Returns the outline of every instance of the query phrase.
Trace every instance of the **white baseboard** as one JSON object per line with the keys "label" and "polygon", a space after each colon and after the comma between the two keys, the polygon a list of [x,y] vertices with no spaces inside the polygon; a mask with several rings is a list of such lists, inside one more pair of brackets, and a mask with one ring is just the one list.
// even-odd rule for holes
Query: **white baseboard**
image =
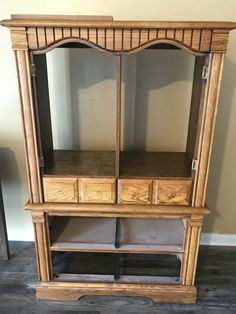
{"label": "white baseboard", "polygon": [[[201,237],[201,245],[224,246],[236,246],[236,234],[227,234],[207,233],[203,233]],[[8,239],[11,241],[34,241],[34,234],[33,229],[9,228],[8,229]]]}
{"label": "white baseboard", "polygon": [[205,245],[220,246],[236,246],[236,234],[227,234],[209,233],[202,233],[201,240],[201,242],[200,240],[201,245]]}
{"label": "white baseboard", "polygon": [[7,228],[8,235],[8,239],[11,241],[34,241],[34,235],[33,228]]}

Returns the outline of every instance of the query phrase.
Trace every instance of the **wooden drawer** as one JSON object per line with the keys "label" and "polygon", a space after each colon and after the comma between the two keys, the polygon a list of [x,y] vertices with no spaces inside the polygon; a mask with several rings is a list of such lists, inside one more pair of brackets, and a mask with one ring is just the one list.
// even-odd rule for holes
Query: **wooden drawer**
{"label": "wooden drawer", "polygon": [[115,186],[116,180],[114,179],[107,179],[85,178],[81,178],[83,179],[79,179],[79,202],[84,203],[115,203],[116,190]]}
{"label": "wooden drawer", "polygon": [[119,181],[119,189],[118,202],[122,204],[151,204],[152,202],[152,180],[144,180],[122,179],[120,180]]}
{"label": "wooden drawer", "polygon": [[189,205],[190,203],[191,193],[192,181],[190,180],[156,180],[154,184],[154,202],[155,204],[172,205]]}
{"label": "wooden drawer", "polygon": [[76,178],[67,178],[63,177],[59,178],[45,177],[43,178],[44,198],[46,202],[71,202],[75,203],[78,202],[78,179]]}

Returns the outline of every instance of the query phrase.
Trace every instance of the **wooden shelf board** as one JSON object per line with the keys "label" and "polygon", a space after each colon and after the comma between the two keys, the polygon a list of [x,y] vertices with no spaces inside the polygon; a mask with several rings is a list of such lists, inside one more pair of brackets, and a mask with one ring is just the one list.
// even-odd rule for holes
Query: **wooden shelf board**
{"label": "wooden shelf board", "polygon": [[70,176],[109,177],[114,177],[115,173],[115,151],[89,151],[67,150],[56,150],[47,153],[44,157],[45,169],[44,174],[52,176]]}
{"label": "wooden shelf board", "polygon": [[114,280],[114,275],[108,275],[86,274],[65,274],[61,273],[63,274],[55,274],[53,280],[56,282],[60,281],[67,282],[106,282],[113,283],[111,282],[126,283],[137,283],[158,284],[180,284],[179,279],[178,277],[160,276],[146,276],[132,275],[121,275],[118,281]]}
{"label": "wooden shelf board", "polygon": [[191,178],[191,165],[192,161],[185,152],[121,152],[120,178],[124,178],[131,177],[129,178],[146,177],[166,177]]}
{"label": "wooden shelf board", "polygon": [[114,247],[115,237],[115,219],[111,218],[80,218],[74,217],[70,218],[60,217],[55,218],[50,232],[51,238],[51,251],[94,252],[139,253],[168,253],[177,254],[183,252],[183,242],[185,229],[181,219],[121,219],[121,230],[120,243],[121,245],[118,249]]}
{"label": "wooden shelf board", "polygon": [[[114,177],[115,173],[115,151],[89,151],[55,150],[47,153],[44,157],[45,168],[44,173],[45,176],[68,176],[91,177]],[[186,153],[180,152],[121,152],[120,177],[123,178],[142,178],[149,177],[157,178],[161,177],[178,178],[191,178],[191,160]]]}

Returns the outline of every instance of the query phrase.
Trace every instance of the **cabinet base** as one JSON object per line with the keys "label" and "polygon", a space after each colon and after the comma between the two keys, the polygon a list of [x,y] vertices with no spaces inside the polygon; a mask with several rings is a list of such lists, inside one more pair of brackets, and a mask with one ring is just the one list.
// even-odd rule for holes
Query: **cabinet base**
{"label": "cabinet base", "polygon": [[38,282],[36,289],[37,298],[40,299],[63,300],[74,301],[79,299],[83,296],[90,295],[95,295],[134,296],[147,297],[151,298],[154,302],[173,303],[191,304],[196,303],[196,289],[194,286],[172,285],[157,285],[139,284],[97,283],[62,282]]}

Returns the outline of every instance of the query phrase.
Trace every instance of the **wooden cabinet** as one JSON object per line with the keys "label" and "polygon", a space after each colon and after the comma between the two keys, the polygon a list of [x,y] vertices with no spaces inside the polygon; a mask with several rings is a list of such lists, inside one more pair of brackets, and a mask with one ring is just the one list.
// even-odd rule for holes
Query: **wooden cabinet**
{"label": "wooden cabinet", "polygon": [[[205,206],[205,198],[213,135],[223,63],[230,31],[236,28],[236,24],[232,22],[201,22],[115,21],[111,17],[23,16],[14,15],[11,19],[2,21],[2,25],[10,28],[18,75],[29,188],[29,201],[25,207],[31,211],[34,227],[39,280],[36,289],[38,298],[76,300],[84,295],[118,295],[147,296],[158,302],[196,303],[195,275],[203,215],[210,213]],[[162,99],[164,106],[158,106],[160,98],[148,93],[157,90],[161,82],[168,87],[164,67],[169,66],[171,57],[171,67],[178,66],[173,48],[179,49],[178,54],[191,55],[194,61],[192,92],[185,111],[190,112],[187,123],[181,120],[175,125],[165,120],[169,113],[174,116],[183,100],[171,104]],[[65,93],[68,99],[60,98],[52,110],[51,84],[47,56],[61,47],[65,49],[77,49],[87,56],[99,55],[99,61],[87,62],[93,71],[83,76],[86,66],[73,52],[69,69],[79,76],[73,82],[73,75],[65,79],[67,83]],[[84,133],[87,140],[100,137],[104,145],[89,143],[89,150],[81,149],[80,136],[80,127],[89,123],[90,128]],[[147,256],[155,259],[153,264],[158,269],[158,260],[165,266],[164,258],[168,258],[173,271],[163,277],[163,268],[152,273],[147,264]],[[167,146],[168,136],[172,136],[178,127],[185,133],[186,145],[173,145],[164,151]],[[142,66],[129,77],[130,85],[126,87],[127,60],[127,56],[138,56],[134,64]],[[99,99],[98,90],[91,92],[85,87],[96,85],[100,80],[114,84],[106,88]],[[143,261],[143,274],[132,273],[132,260]],[[71,132],[65,146],[53,143],[60,136],[64,137],[69,128]],[[84,99],[78,102],[81,110],[75,110],[79,87],[82,82]],[[86,270],[76,269],[80,254],[89,258],[83,264]],[[153,147],[149,147],[145,141],[151,130],[155,134]],[[145,61],[142,54],[148,51],[155,55],[154,62]],[[93,263],[102,264],[102,273],[94,273]],[[166,49],[172,48],[172,54],[158,54],[159,48]],[[163,131],[152,129],[161,124],[169,128]],[[55,133],[55,123],[60,123],[60,133]],[[162,70],[154,73],[157,60]],[[92,104],[93,117],[86,109]],[[61,84],[53,92],[61,90],[65,84]],[[149,99],[155,99],[152,107],[148,104]],[[156,140],[162,135],[163,146]],[[100,261],[101,252],[107,263]],[[84,71],[77,68],[79,60]],[[175,74],[181,72],[181,68],[175,68]],[[63,111],[58,105],[65,102]],[[76,144],[69,148],[68,142]],[[156,112],[149,111],[154,106]]]}

